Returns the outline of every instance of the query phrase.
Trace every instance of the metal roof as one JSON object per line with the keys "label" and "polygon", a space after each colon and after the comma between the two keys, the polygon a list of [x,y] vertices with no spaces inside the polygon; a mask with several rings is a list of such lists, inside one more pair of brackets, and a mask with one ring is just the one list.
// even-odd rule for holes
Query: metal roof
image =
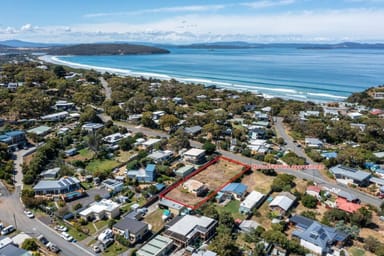
{"label": "metal roof", "polygon": [[293,204],[296,199],[296,197],[288,193],[281,193],[277,196],[276,196],[270,204],[269,206],[271,207],[275,207],[275,206],[279,207],[285,211],[287,211]]}
{"label": "metal roof", "polygon": [[174,242],[169,238],[165,237],[161,235],[158,235],[155,237],[137,251],[137,255],[142,256],[153,256],[162,255],[161,253]]}
{"label": "metal roof", "polygon": [[220,191],[225,192],[229,192],[234,193],[241,196],[246,192],[247,188],[247,186],[241,183],[229,183]]}
{"label": "metal roof", "polygon": [[202,216],[199,217],[191,215],[186,215],[178,221],[167,230],[169,231],[183,236],[187,236],[192,232],[193,232],[195,228],[208,228],[208,227],[216,222],[217,221],[213,219],[208,217]]}
{"label": "metal roof", "polygon": [[127,230],[131,233],[135,234],[141,231],[142,229],[147,228],[148,228],[148,224],[137,220],[129,217],[125,217],[125,218],[117,222],[113,227],[123,231]]}
{"label": "metal roof", "polygon": [[351,168],[342,165],[338,165],[329,169],[332,173],[337,175],[338,174],[354,180],[363,181],[370,178],[371,176],[371,174],[367,172]]}

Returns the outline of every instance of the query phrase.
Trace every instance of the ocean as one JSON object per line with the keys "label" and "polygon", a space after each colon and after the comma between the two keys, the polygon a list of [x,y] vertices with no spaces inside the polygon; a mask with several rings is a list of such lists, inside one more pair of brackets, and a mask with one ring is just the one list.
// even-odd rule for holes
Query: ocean
{"label": "ocean", "polygon": [[225,49],[193,49],[172,47],[169,54],[110,56],[76,56],[54,57],[54,61],[69,65],[128,75],[151,77],[166,79],[174,78],[187,83],[201,83],[207,85],[215,85],[219,87],[261,93],[267,97],[279,97],[296,100],[321,102],[332,101],[341,101],[347,98],[351,93],[362,91],[367,88],[384,84],[384,50],[358,49],[335,49],[331,50],[313,49],[279,48]]}

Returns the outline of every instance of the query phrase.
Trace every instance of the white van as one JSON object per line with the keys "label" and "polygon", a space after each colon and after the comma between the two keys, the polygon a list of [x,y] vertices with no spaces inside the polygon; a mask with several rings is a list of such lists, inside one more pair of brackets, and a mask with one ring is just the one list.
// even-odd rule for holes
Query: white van
{"label": "white van", "polygon": [[7,235],[15,231],[15,229],[13,225],[10,225],[1,230],[1,235]]}

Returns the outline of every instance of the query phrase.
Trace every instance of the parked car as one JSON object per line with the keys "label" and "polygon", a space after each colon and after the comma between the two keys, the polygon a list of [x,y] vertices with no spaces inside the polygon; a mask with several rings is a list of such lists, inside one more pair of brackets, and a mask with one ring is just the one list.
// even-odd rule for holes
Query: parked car
{"label": "parked car", "polygon": [[93,246],[93,250],[95,253],[99,253],[103,251],[111,245],[113,244],[114,240],[113,238],[109,238],[101,242],[99,241]]}
{"label": "parked car", "polygon": [[55,229],[62,232],[67,232],[68,230],[68,228],[66,226],[62,225],[57,225],[56,227],[55,225]]}
{"label": "parked car", "polygon": [[72,236],[71,236],[66,232],[62,232],[61,235],[62,238],[67,241],[70,242],[74,240]]}
{"label": "parked car", "polygon": [[1,230],[1,235],[7,235],[15,231],[15,229],[13,225],[10,225],[6,227]]}
{"label": "parked car", "polygon": [[40,235],[37,237],[38,241],[39,241],[44,245],[48,247],[49,242],[50,243],[43,235]]}
{"label": "parked car", "polygon": [[49,250],[55,253],[58,253],[60,250],[60,248],[56,247],[58,246],[54,244],[50,242],[49,242],[48,246],[47,246]]}
{"label": "parked car", "polygon": [[35,217],[33,213],[30,211],[29,210],[25,210],[24,213],[28,218],[34,218]]}

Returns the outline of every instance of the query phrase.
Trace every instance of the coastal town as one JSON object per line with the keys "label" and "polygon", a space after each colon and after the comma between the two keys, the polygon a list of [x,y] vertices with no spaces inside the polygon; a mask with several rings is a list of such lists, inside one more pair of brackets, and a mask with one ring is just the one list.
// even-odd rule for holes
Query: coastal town
{"label": "coastal town", "polygon": [[81,70],[43,62],[34,58],[25,60],[7,60],[0,69],[0,255],[136,255],[140,256],[181,255],[206,256],[249,255],[384,255],[384,125],[384,87],[378,87],[354,94],[343,102],[311,103],[276,98],[266,99],[262,95],[219,88],[213,85],[183,84],[175,80],[159,80],[141,77],[127,77],[90,70]]}

